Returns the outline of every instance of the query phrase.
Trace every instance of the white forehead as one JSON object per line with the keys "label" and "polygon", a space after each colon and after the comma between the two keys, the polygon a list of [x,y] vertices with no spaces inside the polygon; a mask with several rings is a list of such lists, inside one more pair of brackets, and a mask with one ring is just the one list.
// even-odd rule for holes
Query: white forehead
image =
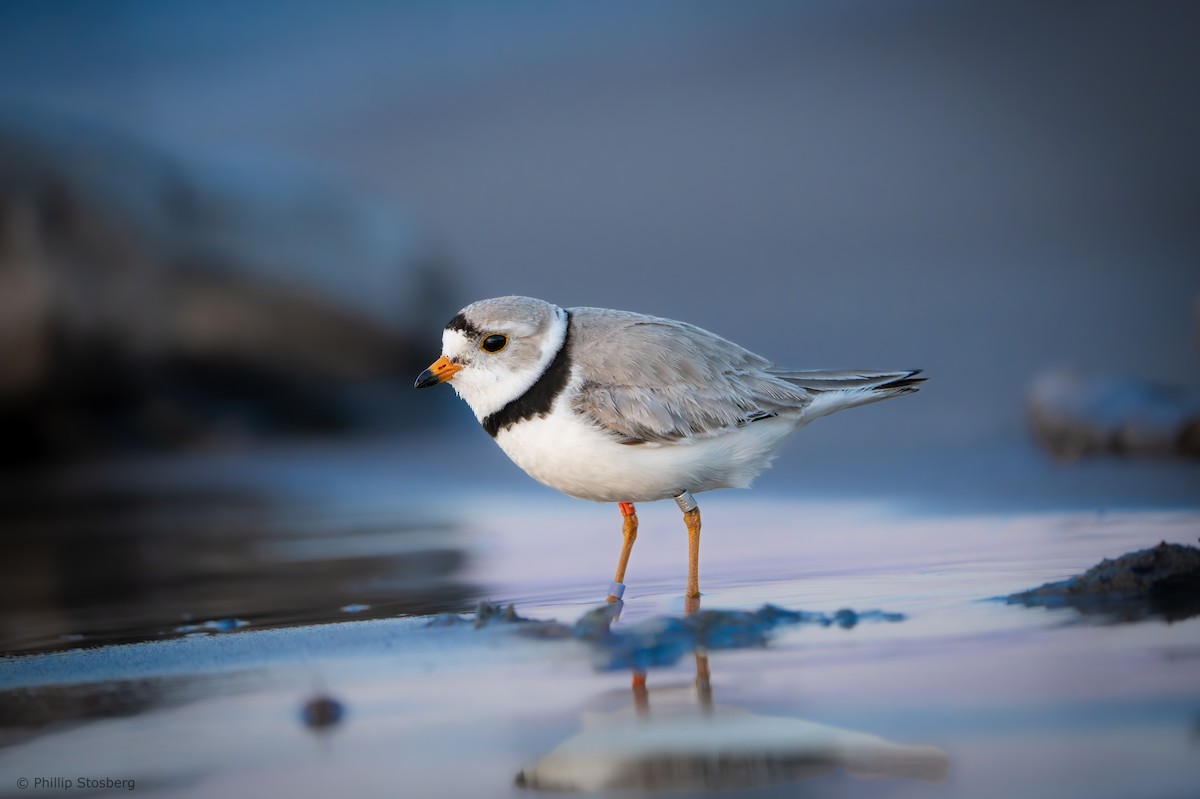
{"label": "white forehead", "polygon": [[456,354],[465,352],[474,348],[474,343],[466,334],[461,331],[453,329],[444,329],[442,337],[442,350],[443,354]]}

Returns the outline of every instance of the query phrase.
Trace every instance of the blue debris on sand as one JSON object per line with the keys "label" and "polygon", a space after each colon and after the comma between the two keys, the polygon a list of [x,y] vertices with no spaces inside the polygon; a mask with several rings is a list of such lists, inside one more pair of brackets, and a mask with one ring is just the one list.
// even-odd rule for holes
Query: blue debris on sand
{"label": "blue debris on sand", "polygon": [[[434,617],[426,626],[431,627],[450,627],[470,625],[477,629],[487,627],[495,627],[509,625],[522,625],[524,632],[529,632],[540,637],[569,637],[570,629],[556,622],[530,619],[518,615],[512,603],[506,607],[484,600],[478,604],[472,616],[449,613],[443,613]],[[557,634],[546,634],[552,630]]]}
{"label": "blue debris on sand", "polygon": [[471,625],[476,628],[518,624],[521,635],[550,639],[573,638],[592,645],[594,662],[598,670],[646,669],[651,667],[672,665],[686,655],[700,648],[713,650],[765,647],[773,630],[780,626],[803,625],[849,629],[864,621],[895,622],[905,620],[903,614],[875,610],[859,612],[844,608],[831,614],[789,610],[768,604],[755,611],[725,610],[707,610],[679,617],[658,617],[614,629],[612,625],[619,615],[622,605],[616,603],[597,608],[583,615],[574,625],[568,626],[555,621],[532,620],[518,615],[513,605],[502,607],[485,601],[479,604],[473,617],[446,613],[434,618],[428,625],[437,627]]}
{"label": "blue debris on sand", "polygon": [[902,621],[904,615],[876,610],[861,612],[845,609],[830,614],[802,611],[792,611],[768,604],[755,611],[723,610],[706,610],[687,616],[654,618],[625,627],[613,629],[608,622],[613,614],[608,607],[588,613],[574,625],[575,636],[593,643],[595,665],[602,670],[633,669],[642,670],[650,667],[670,665],[699,648],[714,650],[765,647],[774,628],[787,625],[837,626],[848,629],[863,621]]}
{"label": "blue debris on sand", "polygon": [[239,619],[216,619],[197,624],[189,624],[181,625],[174,630],[178,633],[201,634],[230,632],[248,626],[249,622]]}

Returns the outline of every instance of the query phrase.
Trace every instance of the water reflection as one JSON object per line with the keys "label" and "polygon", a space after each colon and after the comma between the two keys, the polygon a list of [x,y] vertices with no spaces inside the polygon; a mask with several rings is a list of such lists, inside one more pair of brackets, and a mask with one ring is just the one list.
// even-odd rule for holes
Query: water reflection
{"label": "water reflection", "polygon": [[94,494],[0,496],[0,655],[197,635],[221,634],[241,629],[427,613],[462,607],[473,590],[456,576],[465,559],[458,531],[447,522],[393,511],[376,516],[259,495],[196,491],[162,493],[112,490]]}
{"label": "water reflection", "polygon": [[[929,782],[944,782],[949,768],[949,755],[936,747],[898,744],[868,733],[845,729],[797,718],[759,714],[740,707],[715,703],[708,652],[703,647],[694,650],[695,676],[693,687],[648,688],[646,671],[636,669],[632,672],[630,705],[614,711],[585,712],[581,730],[515,777],[517,787],[545,791],[678,790],[750,789],[810,779],[841,770],[854,777],[911,779]],[[688,605],[688,615],[699,614],[699,602]]]}
{"label": "water reflection", "polygon": [[25,687],[0,691],[0,749],[36,738],[50,731],[61,732],[68,728],[106,719],[134,717],[153,710],[163,710],[196,701],[216,693],[227,695],[253,691],[263,681],[244,672],[218,677],[196,674],[168,677],[163,676],[134,679]]}
{"label": "water reflection", "polygon": [[898,744],[870,734],[796,718],[765,715],[714,702],[707,657],[698,652],[695,688],[648,689],[642,675],[633,678],[631,705],[617,711],[584,713],[583,729],[516,776],[517,786],[546,791],[665,790],[746,789],[810,779],[840,770],[859,778],[890,778],[940,782],[948,776],[949,758],[945,752],[933,747]]}

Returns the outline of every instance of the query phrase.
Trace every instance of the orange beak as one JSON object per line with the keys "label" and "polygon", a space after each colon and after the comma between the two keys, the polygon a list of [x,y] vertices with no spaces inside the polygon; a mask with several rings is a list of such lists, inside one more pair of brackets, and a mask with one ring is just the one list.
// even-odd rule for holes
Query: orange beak
{"label": "orange beak", "polygon": [[450,380],[462,367],[451,362],[446,356],[442,356],[427,369],[417,377],[414,388],[424,388]]}

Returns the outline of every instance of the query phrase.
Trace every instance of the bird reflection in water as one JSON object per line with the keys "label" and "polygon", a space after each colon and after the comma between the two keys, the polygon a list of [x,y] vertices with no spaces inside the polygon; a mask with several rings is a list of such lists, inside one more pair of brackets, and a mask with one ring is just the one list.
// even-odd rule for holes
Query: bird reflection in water
{"label": "bird reflection in water", "polygon": [[[815,778],[842,770],[853,777],[909,779],[931,782],[945,781],[949,766],[948,754],[934,747],[897,744],[873,735],[796,718],[762,715],[736,706],[715,704],[707,651],[695,650],[695,688],[648,688],[645,671],[633,671],[632,706],[613,711],[584,713],[583,729],[516,776],[516,786],[543,791],[669,790],[748,789]],[[688,607],[690,613],[698,612],[698,604]]]}

